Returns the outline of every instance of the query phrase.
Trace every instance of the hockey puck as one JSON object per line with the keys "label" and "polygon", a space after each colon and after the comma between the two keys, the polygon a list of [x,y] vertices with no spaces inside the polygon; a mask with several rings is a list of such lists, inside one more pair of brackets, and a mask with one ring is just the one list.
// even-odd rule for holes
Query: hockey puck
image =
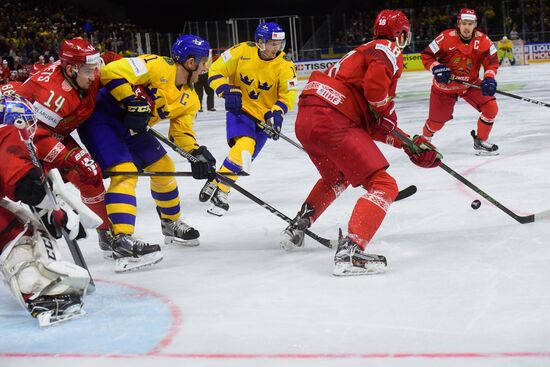
{"label": "hockey puck", "polygon": [[480,208],[481,204],[482,203],[478,200],[473,200],[475,201],[472,201],[471,205],[472,209],[476,210]]}

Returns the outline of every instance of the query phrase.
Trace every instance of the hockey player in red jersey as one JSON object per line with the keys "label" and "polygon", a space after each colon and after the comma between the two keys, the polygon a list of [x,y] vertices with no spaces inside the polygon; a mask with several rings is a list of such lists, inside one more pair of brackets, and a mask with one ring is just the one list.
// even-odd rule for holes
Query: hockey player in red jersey
{"label": "hockey player in red jersey", "polygon": [[89,42],[80,37],[62,42],[59,52],[60,61],[45,67],[21,85],[14,85],[15,92],[31,102],[38,117],[38,127],[34,140],[39,158],[47,168],[51,165],[59,167],[64,178],[76,186],[80,191],[82,201],[104,221],[97,229],[100,247],[107,254],[111,254],[110,246],[112,241],[109,220],[106,211],[104,200],[105,189],[103,183],[101,169],[85,150],[81,148],[70,134],[93,113],[99,84],[100,55]]}
{"label": "hockey player in red jersey", "polygon": [[398,10],[382,10],[374,22],[374,40],[358,47],[347,54],[324,73],[314,71],[300,96],[296,127],[296,134],[321,176],[307,197],[293,223],[286,228],[281,245],[286,250],[303,246],[304,232],[349,185],[355,187],[362,186],[365,191],[356,204],[348,224],[348,235],[340,239],[335,258],[334,276],[355,275],[382,272],[386,266],[385,256],[367,254],[363,252],[381,224],[389,207],[397,195],[398,189],[395,179],[387,173],[388,162],[373,140],[377,140],[404,149],[414,163],[423,167],[434,167],[440,164],[437,151],[421,136],[414,137],[414,142],[427,148],[413,152],[400,141],[391,135],[397,125],[394,100],[397,82],[402,73],[403,65],[402,49],[410,42],[410,24],[405,14]]}
{"label": "hockey player in red jersey", "polygon": [[[14,123],[22,123],[28,125],[29,131],[34,131],[36,120],[29,102],[18,96],[0,96],[0,175],[0,271],[8,288],[18,303],[38,319],[42,327],[84,315],[82,304],[90,278],[87,270],[71,263],[61,261],[56,241],[36,215],[13,201],[18,201],[37,208],[45,212],[42,219],[47,226],[55,220],[57,226],[63,226],[72,240],[80,233],[80,218],[74,210],[54,192],[60,209],[54,210],[53,200],[48,196],[41,178],[41,173],[34,165]],[[95,227],[100,222],[98,218]]]}
{"label": "hockey player in red jersey", "polygon": [[[477,17],[474,10],[464,8],[459,11],[456,28],[446,30],[437,36],[421,54],[422,61],[426,69],[432,71],[434,78],[430,98],[429,116],[423,128],[423,134],[428,140],[452,118],[454,107],[458,97],[462,98],[481,113],[477,123],[477,133],[472,129],[471,134],[474,140],[474,148],[477,155],[498,155],[498,146],[489,142],[488,138],[498,111],[497,101],[494,96],[497,85],[495,78],[499,65],[497,50],[490,39],[484,34],[476,29],[477,23]],[[460,81],[481,85],[481,88],[469,87]],[[483,80],[478,79],[481,66],[484,68]]]}

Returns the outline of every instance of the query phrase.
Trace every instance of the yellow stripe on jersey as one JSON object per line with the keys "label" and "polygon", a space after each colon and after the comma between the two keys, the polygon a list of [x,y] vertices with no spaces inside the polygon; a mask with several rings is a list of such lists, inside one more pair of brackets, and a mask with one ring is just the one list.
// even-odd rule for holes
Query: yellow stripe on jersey
{"label": "yellow stripe on jersey", "polygon": [[154,102],[154,108],[152,108],[152,117],[149,122],[150,127],[161,121],[166,119],[170,120],[170,136],[179,146],[188,151],[192,150],[197,147],[193,125],[193,121],[200,107],[198,96],[192,87],[185,84],[178,88],[176,84],[176,77],[177,65],[171,58],[148,54],[135,57],[121,59],[110,63],[101,69],[101,82],[118,102],[134,96],[134,89],[138,86],[142,86],[145,91]]}
{"label": "yellow stripe on jersey", "polygon": [[209,85],[215,91],[222,85],[227,83],[239,86],[243,94],[242,101],[244,110],[259,120],[263,121],[265,113],[270,110],[280,109],[284,114],[293,108],[296,102],[297,94],[297,76],[295,66],[291,59],[282,52],[273,60],[263,60],[259,57],[257,45],[252,42],[242,42],[225,51],[212,65],[209,70]]}

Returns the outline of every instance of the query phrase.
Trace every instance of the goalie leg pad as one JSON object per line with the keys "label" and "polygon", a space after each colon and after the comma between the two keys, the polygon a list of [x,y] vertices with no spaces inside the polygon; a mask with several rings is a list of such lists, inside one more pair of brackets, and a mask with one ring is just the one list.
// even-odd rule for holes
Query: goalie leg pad
{"label": "goalie leg pad", "polygon": [[31,300],[44,295],[50,295],[71,294],[84,295],[90,280],[88,272],[84,269],[74,264],[59,260],[60,258],[56,242],[44,232],[35,229],[33,237],[25,236],[20,237],[6,255],[2,254],[1,265],[4,280],[14,297],[24,308],[28,308],[28,302],[24,299]]}

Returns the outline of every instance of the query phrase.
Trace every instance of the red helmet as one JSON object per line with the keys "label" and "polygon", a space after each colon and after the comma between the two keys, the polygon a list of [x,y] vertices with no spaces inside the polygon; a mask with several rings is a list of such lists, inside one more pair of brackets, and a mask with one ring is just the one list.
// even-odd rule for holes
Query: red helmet
{"label": "red helmet", "polygon": [[[391,40],[395,39],[399,47],[402,48],[406,47],[410,43],[411,34],[410,30],[411,28],[410,23],[406,15],[401,10],[386,10],[381,11],[376,17],[373,30],[374,38],[387,38]],[[405,31],[405,43],[401,44],[398,37]]]}
{"label": "red helmet", "polygon": [[477,16],[475,10],[467,8],[462,8],[459,12],[457,16],[457,22],[459,22],[462,20],[468,20],[472,21],[477,22]]}
{"label": "red helmet", "polygon": [[84,65],[99,65],[100,61],[100,54],[88,41],[79,37],[70,40],[66,40],[60,45],[59,54],[62,66],[65,67],[70,64],[75,66]]}

